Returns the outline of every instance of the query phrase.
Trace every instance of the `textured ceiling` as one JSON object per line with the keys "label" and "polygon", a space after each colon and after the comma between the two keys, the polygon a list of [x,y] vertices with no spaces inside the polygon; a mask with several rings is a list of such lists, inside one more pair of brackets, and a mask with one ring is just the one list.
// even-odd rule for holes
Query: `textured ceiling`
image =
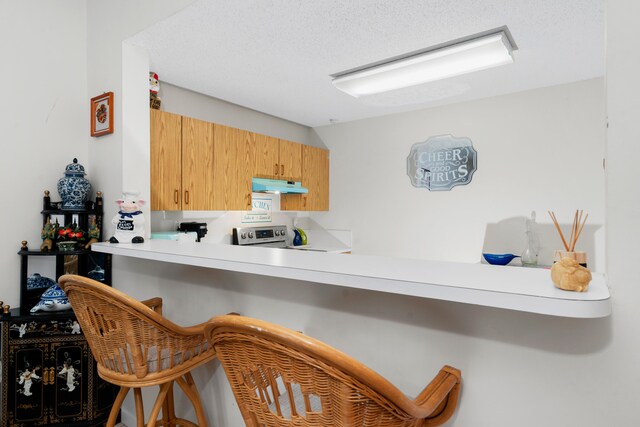
{"label": "textured ceiling", "polygon": [[[308,126],[326,125],[333,119],[341,122],[492,96],[593,78],[604,75],[604,0],[289,0],[199,0],[178,13],[127,40],[150,51],[152,69],[166,82]],[[335,89],[328,75],[494,28],[508,25],[519,50],[514,53],[514,64],[436,82],[356,99]]]}

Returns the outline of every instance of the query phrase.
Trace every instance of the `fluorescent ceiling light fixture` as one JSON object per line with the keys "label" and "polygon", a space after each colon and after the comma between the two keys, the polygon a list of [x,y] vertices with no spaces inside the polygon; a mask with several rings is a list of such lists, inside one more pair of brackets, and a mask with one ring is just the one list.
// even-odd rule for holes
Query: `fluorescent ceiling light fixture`
{"label": "fluorescent ceiling light fixture", "polygon": [[334,86],[345,93],[356,97],[389,91],[482,70],[502,65],[513,63],[512,52],[517,49],[507,27],[500,28],[449,42],[419,51],[392,58],[332,75]]}

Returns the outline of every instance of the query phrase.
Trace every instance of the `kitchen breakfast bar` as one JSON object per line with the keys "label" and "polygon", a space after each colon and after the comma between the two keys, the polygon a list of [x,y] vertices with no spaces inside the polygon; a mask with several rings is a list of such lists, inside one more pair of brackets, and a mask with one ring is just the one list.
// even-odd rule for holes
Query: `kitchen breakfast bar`
{"label": "kitchen breakfast bar", "polygon": [[569,292],[558,289],[552,284],[549,269],[500,266],[468,263],[436,261],[352,254],[345,254],[290,250],[277,248],[258,248],[219,244],[157,240],[149,240],[141,244],[121,244],[97,243],[92,246],[93,251],[134,258],[281,278],[301,280],[322,285],[330,285],[484,306],[570,318],[599,318],[609,316],[611,312],[610,294],[604,274],[594,273],[587,292]]}

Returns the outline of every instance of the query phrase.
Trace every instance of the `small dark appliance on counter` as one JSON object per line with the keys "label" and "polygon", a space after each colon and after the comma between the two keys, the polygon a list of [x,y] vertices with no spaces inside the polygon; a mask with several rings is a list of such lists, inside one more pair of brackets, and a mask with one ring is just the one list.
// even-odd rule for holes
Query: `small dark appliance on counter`
{"label": "small dark appliance on counter", "polygon": [[197,232],[197,242],[200,242],[202,238],[206,235],[208,230],[207,228],[207,224],[203,222],[202,223],[198,222],[182,222],[179,226],[178,231],[183,232]]}

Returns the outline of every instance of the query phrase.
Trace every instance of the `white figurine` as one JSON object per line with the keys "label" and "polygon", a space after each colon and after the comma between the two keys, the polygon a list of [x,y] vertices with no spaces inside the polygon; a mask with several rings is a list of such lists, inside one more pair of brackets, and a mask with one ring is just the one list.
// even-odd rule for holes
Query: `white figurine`
{"label": "white figurine", "polygon": [[123,194],[124,198],[116,201],[120,208],[118,213],[114,217],[112,222],[116,227],[116,231],[114,236],[110,238],[109,242],[114,243],[144,243],[145,221],[144,215],[140,208],[145,204],[144,200],[138,199],[139,192],[125,191]]}

